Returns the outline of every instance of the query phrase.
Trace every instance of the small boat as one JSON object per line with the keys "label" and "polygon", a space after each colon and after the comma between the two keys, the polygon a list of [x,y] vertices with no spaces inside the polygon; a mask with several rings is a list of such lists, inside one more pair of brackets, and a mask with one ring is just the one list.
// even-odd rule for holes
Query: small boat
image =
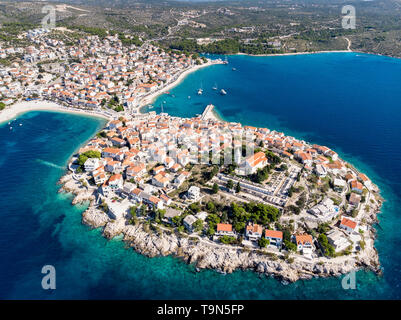
{"label": "small boat", "polygon": [[236,68],[232,68],[232,71],[236,71],[237,69]]}
{"label": "small boat", "polygon": [[216,82],[212,88],[213,90],[217,90],[218,88]]}
{"label": "small boat", "polygon": [[191,99],[191,96],[188,96],[188,99]]}
{"label": "small boat", "polygon": [[19,126],[22,126],[22,123],[20,123]]}
{"label": "small boat", "polygon": [[153,109],[154,107],[155,106],[151,105],[150,104],[149,109]]}
{"label": "small boat", "polygon": [[14,128],[12,127],[8,128],[11,130]]}
{"label": "small boat", "polygon": [[220,93],[221,95],[225,95],[228,93],[223,89],[221,89]]}
{"label": "small boat", "polygon": [[198,89],[198,90],[197,94],[200,95],[204,94],[203,93],[203,89]]}

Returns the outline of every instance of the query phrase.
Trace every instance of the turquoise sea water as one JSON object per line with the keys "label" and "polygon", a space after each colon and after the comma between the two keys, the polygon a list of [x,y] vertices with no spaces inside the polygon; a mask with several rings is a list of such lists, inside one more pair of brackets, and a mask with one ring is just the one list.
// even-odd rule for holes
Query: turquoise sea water
{"label": "turquoise sea water", "polygon": [[[381,278],[370,272],[357,272],[357,290],[343,290],[339,278],[307,280],[285,285],[274,279],[248,271],[240,271],[225,275],[208,270],[199,273],[179,259],[169,257],[147,258],[125,247],[123,242],[117,239],[110,241],[104,239],[99,230],[92,230],[81,224],[81,212],[86,208],[70,206],[70,196],[57,193],[56,183],[62,174],[69,157],[104,124],[102,120],[74,115],[48,112],[31,112],[23,115],[12,123],[13,130],[5,123],[0,125],[0,140],[3,146],[0,156],[0,169],[2,173],[0,184],[0,298],[57,299],[65,298],[84,299],[111,298],[146,299],[351,299],[400,298],[401,254],[398,249],[401,239],[398,231],[401,225],[400,205],[401,153],[399,149],[401,110],[401,61],[384,57],[352,54],[316,54],[318,55],[275,57],[253,57],[239,56],[229,57],[230,66],[213,66],[190,75],[171,92],[175,97],[163,95],[155,103],[155,111],[166,100],[164,111],[174,115],[191,116],[202,111],[206,104],[214,103],[220,115],[226,119],[279,130],[311,141],[328,145],[369,175],[379,185],[386,200],[380,219],[376,244],[384,271]],[[57,289],[50,292],[41,289],[41,267],[49,264],[55,266],[57,274]],[[227,90],[228,95],[223,97],[211,89],[215,82],[219,87]],[[204,96],[197,96],[196,91],[202,84]]]}

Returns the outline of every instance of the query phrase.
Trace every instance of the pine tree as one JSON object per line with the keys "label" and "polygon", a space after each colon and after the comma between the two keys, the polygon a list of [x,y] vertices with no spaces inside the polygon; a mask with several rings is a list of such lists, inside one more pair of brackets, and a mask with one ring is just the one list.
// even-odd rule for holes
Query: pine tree
{"label": "pine tree", "polygon": [[241,187],[239,181],[236,186],[236,190],[235,188],[236,193],[239,193],[241,191]]}

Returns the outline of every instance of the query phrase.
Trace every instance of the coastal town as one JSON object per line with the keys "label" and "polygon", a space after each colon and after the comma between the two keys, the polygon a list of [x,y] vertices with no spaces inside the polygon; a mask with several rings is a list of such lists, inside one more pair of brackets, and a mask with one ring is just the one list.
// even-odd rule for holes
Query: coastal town
{"label": "coastal town", "polygon": [[[224,122],[215,119],[201,120],[202,116],[187,119],[152,112],[113,120],[73,157],[69,165],[70,172],[59,181],[65,186],[61,190],[76,193],[78,201],[90,200],[92,204],[83,215],[83,221],[94,227],[103,227],[105,236],[109,238],[122,234],[135,247],[140,239],[138,229],[160,240],[157,254],[176,253],[180,245],[173,241],[167,241],[166,235],[187,241],[188,248],[206,247],[215,252],[220,249],[248,252],[275,261],[282,260],[289,264],[298,263],[311,266],[341,265],[343,270],[348,271],[361,264],[378,271],[377,255],[374,246],[376,214],[381,202],[377,187],[363,174],[338,157],[334,151],[326,147],[307,143],[274,131]],[[147,253],[156,245],[138,250]],[[227,265],[221,272],[232,271]]]}
{"label": "coastal town", "polygon": [[157,90],[165,89],[181,75],[190,69],[215,63],[197,55],[188,56],[178,53],[168,53],[150,44],[143,44],[139,47],[133,44],[129,45],[124,45],[119,34],[107,36],[102,39],[97,36],[88,35],[84,38],[79,38],[71,44],[65,44],[72,38],[66,30],[33,29],[20,35],[30,41],[31,45],[24,47],[4,47],[0,42],[0,59],[11,59],[18,55],[22,58],[17,62],[13,62],[9,65],[0,67],[0,86],[1,103],[5,106],[24,100],[34,100],[40,97],[47,100],[111,117],[115,116],[119,112],[139,112],[138,104]]}
{"label": "coastal town", "polygon": [[71,158],[66,175],[60,179],[61,191],[75,194],[74,203],[89,203],[88,209],[83,213],[82,221],[89,226],[102,229],[106,238],[123,235],[123,239],[137,251],[150,256],[173,254],[195,264],[197,269],[212,268],[224,273],[240,269],[251,269],[290,281],[314,277],[339,275],[364,267],[380,273],[380,265],[374,244],[376,219],[382,203],[378,187],[364,174],[339,157],[335,151],[325,146],[309,143],[267,128],[258,128],[220,120],[215,114],[213,105],[205,106],[205,112],[192,118],[183,118],[153,112],[141,113],[140,108],[152,102],[155,97],[178,83],[186,73],[210,65],[224,62],[175,52],[167,52],[149,43],[126,44],[126,35],[109,35],[102,39],[94,35],[79,38],[67,45],[60,37],[69,31],[37,29],[22,34],[33,44],[23,48],[0,48],[1,59],[18,54],[22,60],[0,68],[1,115],[18,104],[53,102],[68,111],[80,111],[107,119],[107,125]]}

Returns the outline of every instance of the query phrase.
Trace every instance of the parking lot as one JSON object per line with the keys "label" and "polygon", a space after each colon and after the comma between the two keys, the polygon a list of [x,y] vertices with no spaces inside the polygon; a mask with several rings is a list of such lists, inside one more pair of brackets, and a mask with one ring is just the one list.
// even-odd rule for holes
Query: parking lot
{"label": "parking lot", "polygon": [[284,207],[288,199],[288,192],[291,187],[295,182],[300,168],[295,166],[291,166],[288,170],[289,174],[287,177],[284,172],[281,172],[277,175],[273,175],[268,181],[269,183],[265,185],[252,182],[243,178],[238,177],[234,176],[229,176],[221,173],[217,175],[217,183],[224,187],[228,180],[232,180],[235,184],[239,182],[241,187],[241,191],[264,201],[265,202],[281,207]]}

